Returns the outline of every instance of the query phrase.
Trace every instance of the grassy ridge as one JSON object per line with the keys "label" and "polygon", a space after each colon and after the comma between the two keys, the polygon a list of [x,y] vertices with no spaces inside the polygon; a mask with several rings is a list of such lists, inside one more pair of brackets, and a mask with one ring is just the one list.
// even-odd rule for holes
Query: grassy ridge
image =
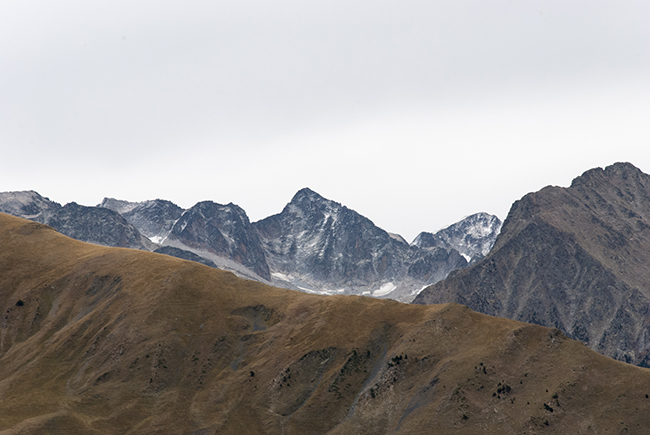
{"label": "grassy ridge", "polygon": [[63,237],[48,227],[0,214],[0,309],[4,310],[0,332],[0,434],[62,433],[141,434],[193,433],[246,434],[517,433],[642,433],[650,424],[650,371],[611,360],[564,336],[556,330],[478,314],[460,305],[417,306],[360,297],[322,297],[273,288],[195,263],[146,252],[89,245]]}

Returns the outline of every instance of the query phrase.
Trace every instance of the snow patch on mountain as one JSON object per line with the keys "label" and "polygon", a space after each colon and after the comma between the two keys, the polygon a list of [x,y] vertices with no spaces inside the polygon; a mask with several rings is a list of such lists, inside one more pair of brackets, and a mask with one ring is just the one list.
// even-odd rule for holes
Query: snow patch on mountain
{"label": "snow patch on mountain", "polygon": [[372,295],[376,297],[385,296],[392,292],[397,288],[396,285],[392,282],[391,282],[383,284],[377,291],[372,292]]}

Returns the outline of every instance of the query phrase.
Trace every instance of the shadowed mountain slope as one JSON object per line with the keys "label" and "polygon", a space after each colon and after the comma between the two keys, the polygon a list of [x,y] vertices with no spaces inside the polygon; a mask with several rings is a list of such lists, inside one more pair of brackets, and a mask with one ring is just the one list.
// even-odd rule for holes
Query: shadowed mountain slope
{"label": "shadowed mountain slope", "polygon": [[529,194],[513,204],[494,247],[486,258],[469,269],[452,273],[446,280],[426,289],[416,298],[415,303],[458,302],[480,312],[558,328],[571,337],[588,343],[590,347],[608,356],[642,366],[650,366],[650,259],[650,177],[628,163],[618,163],[603,169],[592,169],[574,180],[569,188],[547,187],[538,192]]}
{"label": "shadowed mountain slope", "polygon": [[405,434],[638,433],[650,426],[650,371],[602,357],[556,330],[478,314],[458,305],[421,306],[353,296],[324,297],[274,288],[195,263],[153,253],[85,244],[68,238],[44,225],[0,214],[0,307],[3,313],[0,332],[0,433],[4,435],[49,433],[82,434]]}

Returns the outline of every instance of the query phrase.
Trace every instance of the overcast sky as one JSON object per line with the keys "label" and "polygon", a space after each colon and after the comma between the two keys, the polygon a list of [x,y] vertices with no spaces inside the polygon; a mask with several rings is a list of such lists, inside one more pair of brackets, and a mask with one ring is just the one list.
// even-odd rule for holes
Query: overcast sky
{"label": "overcast sky", "polygon": [[650,174],[650,1],[484,0],[319,1],[299,0],[144,1],[6,0],[0,4],[0,191],[33,189],[57,202],[96,205],[106,196],[135,201],[164,197],[187,209],[200,199],[243,206],[252,221],[280,212],[296,191],[306,186],[363,214],[388,231],[399,233],[410,241],[421,231],[434,231],[480,210],[505,218],[512,202],[547,185],[566,185],[587,169],[626,160]]}

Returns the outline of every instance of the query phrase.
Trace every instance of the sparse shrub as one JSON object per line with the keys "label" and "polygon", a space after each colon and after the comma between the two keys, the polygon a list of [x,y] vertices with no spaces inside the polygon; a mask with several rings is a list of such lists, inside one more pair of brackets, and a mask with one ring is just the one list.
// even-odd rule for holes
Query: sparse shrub
{"label": "sparse shrub", "polygon": [[16,302],[16,304],[14,305],[18,306],[22,306],[24,305],[24,301],[20,299]]}
{"label": "sparse shrub", "polygon": [[498,385],[498,387],[496,393],[500,395],[501,394],[508,394],[511,392],[512,388],[508,385],[505,383],[501,384],[500,382]]}

